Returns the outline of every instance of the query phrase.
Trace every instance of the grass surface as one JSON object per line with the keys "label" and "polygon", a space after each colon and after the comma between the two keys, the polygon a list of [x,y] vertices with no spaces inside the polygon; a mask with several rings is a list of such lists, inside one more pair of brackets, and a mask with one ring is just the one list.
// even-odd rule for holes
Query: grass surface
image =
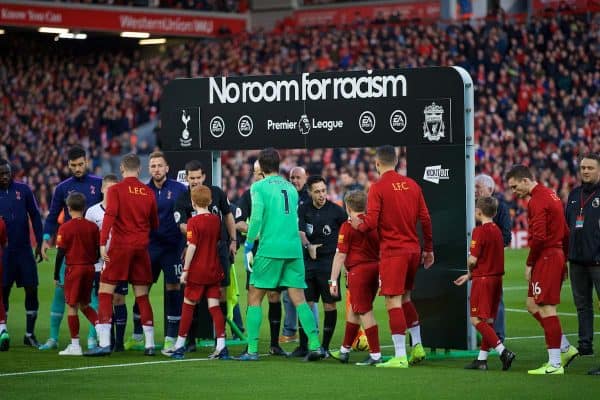
{"label": "grass surface", "polygon": [[[10,352],[0,353],[0,399],[61,399],[76,398],[131,399],[186,399],[194,395],[211,399],[245,399],[257,397],[263,399],[322,398],[366,399],[395,397],[447,399],[482,398],[491,399],[520,398],[566,399],[575,396],[580,399],[596,398],[600,392],[600,378],[587,376],[587,370],[599,364],[599,358],[588,357],[575,359],[564,376],[535,377],[526,375],[526,370],[540,366],[547,358],[542,329],[524,310],[526,283],[523,278],[523,268],[526,252],[522,250],[507,250],[504,300],[507,310],[507,346],[518,354],[511,371],[502,372],[498,358],[490,355],[490,372],[462,370],[468,359],[447,359],[426,361],[407,370],[390,370],[342,365],[333,359],[307,364],[298,360],[264,356],[256,363],[242,363],[235,361],[206,361],[210,349],[203,349],[181,362],[172,361],[160,355],[151,358],[134,351],[114,354],[107,358],[59,357],[56,351],[42,352],[22,345],[25,320],[22,289],[13,288],[9,326],[12,341]],[[39,265],[40,281],[40,310],[36,331],[39,341],[45,340],[48,333],[49,309],[52,292],[52,268],[47,262]],[[560,311],[563,329],[573,344],[577,343],[577,323],[569,283],[563,287]],[[384,354],[392,354],[391,341],[382,299],[378,297],[376,307]],[[162,332],[162,295],[156,289],[151,296],[158,332]],[[265,318],[262,326],[260,351],[268,352],[268,327],[264,303]],[[339,346],[343,333],[344,313],[342,310],[332,345]],[[68,343],[68,328],[63,320],[60,342],[62,348]],[[82,342],[85,346],[87,327],[82,318]],[[367,353],[354,353],[350,361],[360,361]],[[245,276],[238,263],[238,280],[243,281]],[[242,347],[231,347],[229,352],[236,354],[242,351]],[[290,352],[295,344],[283,345]],[[595,340],[596,349],[600,352],[600,344]],[[132,331],[129,321],[127,336]],[[128,304],[134,298],[130,294]],[[245,294],[240,300],[245,303]]]}

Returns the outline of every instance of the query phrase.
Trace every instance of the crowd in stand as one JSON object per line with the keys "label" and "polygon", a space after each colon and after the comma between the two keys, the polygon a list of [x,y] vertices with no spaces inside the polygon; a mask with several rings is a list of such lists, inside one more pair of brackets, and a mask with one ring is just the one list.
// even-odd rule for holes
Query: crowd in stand
{"label": "crowd in stand", "polygon": [[[536,168],[542,182],[558,192],[564,198],[576,182],[577,156],[587,151],[600,152],[600,15],[565,16],[521,22],[491,20],[480,26],[464,24],[442,26],[432,23],[361,22],[350,26],[295,30],[287,25],[271,33],[260,31],[218,40],[189,40],[168,48],[163,55],[144,57],[136,51],[116,53],[91,50],[85,55],[71,54],[67,45],[53,48],[10,36],[0,64],[0,157],[8,157],[14,164],[19,177],[32,185],[44,211],[55,184],[66,175],[61,149],[79,141],[89,149],[95,168],[99,169],[103,159],[133,150],[148,151],[147,145],[136,141],[135,128],[142,123],[158,118],[161,87],[176,77],[255,74],[278,74],[335,70],[398,68],[443,65],[460,65],[470,72],[476,85],[475,114],[477,171],[492,175],[500,192],[504,192],[503,175],[513,164],[523,163]],[[294,150],[285,152],[284,169],[298,164],[305,165],[310,173],[321,173],[328,180],[331,200],[339,200],[349,184],[368,186],[376,177],[371,167],[373,152],[368,149],[322,149],[309,152]],[[223,187],[234,202],[251,181],[251,164],[257,155],[253,151],[223,154]],[[526,223],[521,204],[514,203],[507,194],[518,228]],[[405,168],[407,158],[403,155],[401,169]]]}
{"label": "crowd in stand", "polygon": [[202,11],[235,12],[246,12],[248,9],[248,2],[244,0],[58,0],[62,2],[84,4],[107,5],[142,7],[155,7]]}

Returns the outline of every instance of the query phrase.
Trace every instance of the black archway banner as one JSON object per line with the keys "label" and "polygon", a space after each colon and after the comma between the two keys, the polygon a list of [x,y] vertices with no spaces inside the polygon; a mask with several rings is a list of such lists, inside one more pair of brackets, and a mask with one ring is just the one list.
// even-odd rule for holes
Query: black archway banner
{"label": "black archway banner", "polygon": [[361,71],[270,76],[218,77],[174,80],[165,88],[161,105],[162,128],[160,135],[164,150],[175,152],[259,149],[266,147],[286,148],[371,147],[385,144],[407,146],[408,174],[421,185],[432,216],[436,262],[430,271],[419,270],[413,298],[420,313],[424,345],[429,347],[462,349],[473,348],[475,343],[468,321],[467,287],[456,287],[451,283],[466,267],[466,257],[473,220],[472,94],[472,81],[464,69],[450,68],[437,68]]}

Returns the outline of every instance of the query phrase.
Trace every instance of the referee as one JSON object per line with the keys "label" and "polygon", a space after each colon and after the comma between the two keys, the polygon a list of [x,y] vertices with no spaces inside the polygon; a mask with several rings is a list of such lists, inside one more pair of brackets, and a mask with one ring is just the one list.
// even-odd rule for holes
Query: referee
{"label": "referee", "polygon": [[[305,292],[306,299],[310,306],[322,299],[324,312],[323,335],[323,348],[327,354],[337,321],[336,303],[340,300],[340,296],[332,296],[329,288],[332,265],[337,246],[338,235],[341,225],[349,218],[343,208],[327,200],[327,187],[324,178],[320,176],[310,176],[307,181],[307,186],[311,201],[303,204],[298,208],[298,215],[300,235],[304,249],[304,259],[306,271],[305,277],[307,288]],[[306,355],[308,339],[300,326],[300,345],[292,354],[299,357]]]}

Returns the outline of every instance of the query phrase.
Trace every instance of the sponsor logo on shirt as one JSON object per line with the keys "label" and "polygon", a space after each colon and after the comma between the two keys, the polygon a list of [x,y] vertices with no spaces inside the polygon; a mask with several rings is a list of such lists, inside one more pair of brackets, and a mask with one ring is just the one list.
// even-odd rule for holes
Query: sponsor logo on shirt
{"label": "sponsor logo on shirt", "polygon": [[338,244],[343,244],[344,239],[344,235],[343,234],[339,234],[338,237]]}
{"label": "sponsor logo on shirt", "polygon": [[434,166],[426,166],[423,177],[424,180],[438,185],[440,180],[449,180],[449,169],[443,168],[439,165]]}

